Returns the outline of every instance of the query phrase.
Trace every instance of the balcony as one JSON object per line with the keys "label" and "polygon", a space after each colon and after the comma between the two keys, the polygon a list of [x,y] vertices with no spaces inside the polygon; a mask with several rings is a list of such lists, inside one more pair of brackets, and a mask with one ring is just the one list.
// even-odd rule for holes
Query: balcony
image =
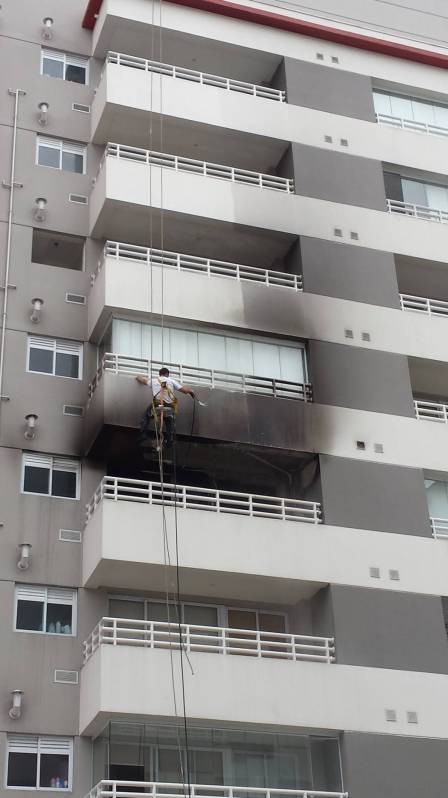
{"label": "balcony", "polygon": [[[89,299],[89,336],[92,341],[98,341],[113,313],[120,309],[135,314],[145,314],[150,306],[155,314],[160,314],[162,309],[162,280],[163,284],[163,310],[165,316],[215,324],[219,306],[219,320],[222,325],[245,327],[282,334],[297,335],[297,318],[300,312],[296,296],[303,291],[302,275],[282,271],[153,248],[108,241],[96,270],[91,276],[92,284]],[[126,291],[123,285],[123,274],[132,273],[132,280],[126,280]]]}
{"label": "balcony", "polygon": [[448,211],[441,210],[439,209],[397,200],[387,199],[387,209],[389,213],[399,214],[405,216],[431,221],[442,223],[448,223]]}
{"label": "balcony", "polygon": [[400,294],[400,301],[401,309],[405,311],[411,311],[425,314],[429,316],[448,318],[448,302],[444,300],[434,299],[406,294]]}
{"label": "balcony", "polygon": [[[312,596],[324,583],[322,576],[326,571],[325,561],[321,557],[322,536],[314,539],[322,520],[321,506],[318,502],[178,485],[123,478],[105,477],[87,506],[83,556],[83,584],[87,587],[107,586],[146,590],[149,583],[153,590],[163,591],[166,577],[162,537],[160,531],[164,512],[171,547],[175,513],[182,532],[182,583],[185,594],[219,596],[231,599],[270,601],[284,603],[297,601],[297,596]],[[123,535],[123,529],[133,530],[130,535]],[[308,551],[305,559],[303,554],[305,546]]]}
{"label": "balcony", "polygon": [[300,661],[324,662],[329,664],[335,661],[334,638],[304,635],[284,634],[241,629],[236,629],[173,623],[111,618],[102,618],[83,645],[83,663],[85,664],[101,645],[124,646],[134,646],[153,649],[182,649],[185,653],[206,652],[224,655],[239,655],[259,658],[263,657]]}
{"label": "balcony", "polygon": [[292,451],[310,451],[310,412],[308,408],[312,400],[312,386],[308,383],[298,383],[177,364],[152,362],[146,359],[107,353],[89,386],[89,397],[85,427],[87,451],[111,455],[109,444],[113,444],[113,428],[127,430],[132,439],[131,445],[135,447],[135,434],[131,432],[138,429],[141,418],[149,403],[148,393],[132,379],[138,374],[156,375],[161,365],[167,365],[172,376],[182,382],[200,387],[201,412],[193,413],[191,398],[180,397],[181,411],[177,418],[177,436],[204,438],[214,441],[227,441],[286,449]]}
{"label": "balcony", "polygon": [[[348,793],[310,790],[279,789],[252,787],[222,786],[197,784],[188,784],[188,798],[278,798],[315,798],[348,798]],[[92,789],[85,798],[129,798],[130,793],[134,798],[182,798],[186,793],[186,784],[162,782],[138,782],[103,780]]]}
{"label": "balcony", "polygon": [[381,125],[386,125],[398,129],[408,130],[436,136],[448,137],[448,129],[443,127],[413,120],[403,118],[380,113],[376,113],[376,122]]}

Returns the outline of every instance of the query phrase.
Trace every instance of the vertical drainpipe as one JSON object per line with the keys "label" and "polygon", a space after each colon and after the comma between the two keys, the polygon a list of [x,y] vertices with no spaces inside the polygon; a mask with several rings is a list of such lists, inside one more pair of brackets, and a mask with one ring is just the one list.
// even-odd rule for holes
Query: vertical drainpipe
{"label": "vertical drainpipe", "polygon": [[9,397],[3,394],[3,383],[5,351],[6,326],[9,295],[9,291],[12,287],[9,282],[11,255],[11,246],[14,200],[15,188],[22,187],[21,183],[15,181],[15,172],[17,129],[19,97],[25,95],[25,91],[19,89],[15,90],[9,89],[7,93],[15,98],[14,107],[13,130],[11,163],[10,178],[9,182],[5,180],[2,181],[2,187],[9,189],[9,203],[7,229],[7,238],[4,285],[0,286],[0,290],[3,290],[3,297],[1,321],[0,350],[0,418],[1,416],[1,402],[9,400]]}

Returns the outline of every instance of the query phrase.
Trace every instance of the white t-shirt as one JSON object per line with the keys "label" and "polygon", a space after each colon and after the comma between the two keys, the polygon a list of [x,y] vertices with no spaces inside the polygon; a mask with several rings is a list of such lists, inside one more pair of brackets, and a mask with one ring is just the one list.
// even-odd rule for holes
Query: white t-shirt
{"label": "white t-shirt", "polygon": [[[162,392],[162,387],[160,383],[166,384],[167,388],[174,394],[176,392],[182,387],[180,383],[176,381],[169,377],[163,377],[158,378],[153,378],[151,381],[151,387],[154,398],[162,398],[158,396]],[[172,404],[172,398],[169,394],[168,390],[164,388],[163,393],[163,401],[167,404]]]}

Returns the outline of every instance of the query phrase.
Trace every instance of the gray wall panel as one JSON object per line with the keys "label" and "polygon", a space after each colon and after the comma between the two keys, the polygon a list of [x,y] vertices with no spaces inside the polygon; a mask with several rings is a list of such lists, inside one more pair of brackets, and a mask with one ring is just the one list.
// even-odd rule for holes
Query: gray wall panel
{"label": "gray wall panel", "polygon": [[[325,519],[328,524],[406,534],[426,536],[431,536],[431,530],[424,486],[423,473],[419,470],[390,465],[358,461],[324,455],[320,455],[321,479]],[[390,563],[391,569],[399,565]]]}
{"label": "gray wall panel", "polygon": [[439,673],[448,673],[448,646],[440,598],[381,590],[362,589],[332,585],[331,589],[332,607],[334,619],[338,663]]}
{"label": "gray wall panel", "polygon": [[311,381],[313,385],[314,400],[319,403],[403,416],[415,417],[407,357],[401,355],[312,340],[310,346]]}
{"label": "gray wall panel", "polygon": [[347,732],[343,735],[341,748],[344,776],[344,787],[352,798],[423,798],[446,798],[446,764],[448,757],[448,740],[420,739],[387,735],[358,734]]}

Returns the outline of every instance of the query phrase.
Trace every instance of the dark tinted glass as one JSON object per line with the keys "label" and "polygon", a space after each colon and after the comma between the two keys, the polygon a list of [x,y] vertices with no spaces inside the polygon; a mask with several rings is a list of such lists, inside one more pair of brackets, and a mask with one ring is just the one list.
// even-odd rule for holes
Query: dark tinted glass
{"label": "dark tinted glass", "polygon": [[63,151],[62,156],[62,169],[67,171],[79,173],[83,174],[84,164],[84,159],[82,155],[74,153],[68,152]]}
{"label": "dark tinted glass", "polygon": [[53,471],[52,478],[52,486],[51,495],[55,496],[71,498],[76,498],[76,474],[74,473],[62,471]]}
{"label": "dark tinted glass", "polygon": [[12,787],[36,787],[37,769],[37,753],[16,753],[10,752],[8,760],[8,771],[7,786]]}
{"label": "dark tinted glass", "polygon": [[22,600],[22,599],[17,602],[17,609],[16,628],[20,630],[37,631],[43,631],[43,618],[44,606],[43,602]]}
{"label": "dark tinted glass", "polygon": [[69,760],[68,755],[62,754],[41,754],[40,761],[40,788],[46,787],[62,788],[68,789],[68,782]]}
{"label": "dark tinted glass", "polygon": [[74,378],[78,378],[79,374],[79,356],[65,353],[56,353],[56,360],[55,371],[56,375]]}
{"label": "dark tinted glass", "polygon": [[72,607],[69,605],[48,603],[47,608],[47,626],[46,631],[50,633],[61,634],[71,634],[72,630]]}
{"label": "dark tinted glass", "polygon": [[81,66],[67,65],[66,69],[65,78],[68,81],[77,83],[82,84],[86,84],[86,68]]}
{"label": "dark tinted glass", "polygon": [[49,494],[49,470],[50,469],[26,465],[24,471],[24,492],[30,493],[45,494]]}
{"label": "dark tinted glass", "polygon": [[44,145],[39,145],[38,163],[41,165],[48,166],[46,167],[60,168],[60,158],[61,154],[60,150],[52,147],[48,147]]}
{"label": "dark tinted glass", "polygon": [[53,362],[54,354],[52,351],[30,347],[29,356],[29,370],[31,371],[52,374],[53,372]]}
{"label": "dark tinted glass", "polygon": [[55,60],[50,58],[44,57],[43,60],[43,74],[49,76],[59,78],[63,78],[64,65],[62,61]]}

